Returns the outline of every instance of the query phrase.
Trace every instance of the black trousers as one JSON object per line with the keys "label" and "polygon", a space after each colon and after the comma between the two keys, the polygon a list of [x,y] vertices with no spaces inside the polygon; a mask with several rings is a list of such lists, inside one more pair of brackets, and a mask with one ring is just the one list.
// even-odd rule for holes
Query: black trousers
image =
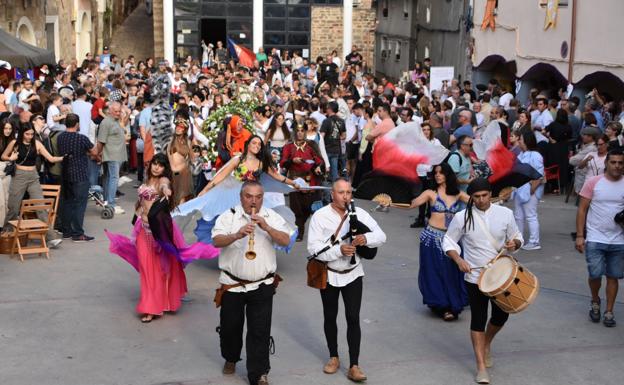
{"label": "black trousers", "polygon": [[491,299],[479,290],[478,285],[467,282],[465,282],[469,303],[471,310],[471,331],[484,332],[486,328],[488,312],[488,303],[491,302],[492,308],[490,322],[493,326],[503,327],[509,317],[509,314],[505,312]]}
{"label": "black trousers", "polygon": [[291,192],[289,195],[289,206],[295,215],[297,228],[298,228],[298,237],[303,238],[305,227],[305,223],[312,213],[312,203],[317,200],[319,200],[319,194],[316,192]]}
{"label": "black trousers", "polygon": [[246,317],[248,322],[246,340],[246,347],[248,379],[251,385],[256,385],[260,376],[269,372],[270,368],[269,357],[269,351],[273,296],[275,292],[273,285],[261,284],[258,289],[244,293],[227,292],[223,293],[220,315],[220,344],[222,356],[227,362],[237,362],[241,360],[240,356],[243,344],[243,329]]}
{"label": "black trousers", "polygon": [[338,357],[337,332],[337,320],[339,300],[340,293],[342,293],[345,309],[345,313],[347,322],[347,339],[349,350],[350,362],[350,366],[358,365],[360,349],[361,333],[359,318],[362,297],[363,283],[362,277],[360,277],[344,287],[337,287],[327,284],[327,288],[320,291],[323,305],[324,321],[324,331],[330,355],[330,357]]}

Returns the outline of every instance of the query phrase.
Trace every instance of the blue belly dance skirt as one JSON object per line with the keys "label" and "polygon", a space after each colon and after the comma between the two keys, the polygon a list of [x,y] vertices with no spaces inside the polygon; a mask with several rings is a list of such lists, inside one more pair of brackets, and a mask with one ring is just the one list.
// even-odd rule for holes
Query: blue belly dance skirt
{"label": "blue belly dance skirt", "polygon": [[423,303],[433,309],[440,311],[450,311],[455,314],[459,314],[468,303],[467,295],[464,282],[464,274],[458,268],[455,262],[444,254],[441,244],[445,231],[428,226],[421,232],[420,241],[420,263],[418,279],[419,288],[423,297]]}

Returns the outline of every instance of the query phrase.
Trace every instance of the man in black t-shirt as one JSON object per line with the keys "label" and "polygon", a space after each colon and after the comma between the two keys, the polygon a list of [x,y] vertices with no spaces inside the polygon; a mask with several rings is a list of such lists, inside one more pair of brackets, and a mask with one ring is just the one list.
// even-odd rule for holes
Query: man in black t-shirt
{"label": "man in black t-shirt", "polygon": [[330,165],[330,176],[332,182],[336,180],[342,172],[344,166],[344,162],[341,141],[346,139],[346,129],[344,120],[338,117],[337,113],[339,109],[337,102],[329,102],[326,113],[327,117],[323,122],[320,129],[320,133],[324,140],[325,147]]}
{"label": "man in black t-shirt", "polygon": [[70,238],[75,242],[87,242],[95,239],[84,233],[83,225],[85,212],[88,200],[89,182],[89,173],[88,155],[97,156],[96,148],[85,135],[79,133],[79,116],[71,113],[66,116],[66,131],[61,133],[57,139],[58,152],[64,156],[62,167],[62,181],[63,203],[60,214],[63,238]]}
{"label": "man in black t-shirt", "polygon": [[332,60],[332,56],[328,54],[326,61],[319,65],[321,72],[321,76],[320,83],[326,81],[334,86],[339,84],[338,83],[339,68]]}
{"label": "man in black t-shirt", "polygon": [[352,52],[349,53],[346,57],[346,64],[355,65],[361,64],[362,60],[363,60],[362,56],[358,51],[357,46],[354,45],[352,48]]}

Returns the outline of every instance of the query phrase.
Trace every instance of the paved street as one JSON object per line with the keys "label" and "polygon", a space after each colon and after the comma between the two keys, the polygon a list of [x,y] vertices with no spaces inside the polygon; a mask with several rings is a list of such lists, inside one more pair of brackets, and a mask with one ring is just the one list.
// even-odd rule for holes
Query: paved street
{"label": "paved street", "polygon": [[[85,244],[64,243],[48,260],[35,258],[22,263],[4,256],[0,258],[0,383],[10,385],[66,385],[247,384],[244,361],[238,364],[235,376],[223,377],[217,333],[218,313],[212,302],[217,276],[216,261],[201,261],[186,268],[191,300],[175,315],[167,315],[147,325],[141,324],[134,311],[139,289],[138,274],[125,262],[109,253],[103,229],[129,233],[134,193],[130,183],[121,188],[126,194],[121,203],[128,213],[108,221],[99,219],[99,212],[91,202],[87,211],[86,229],[97,241]],[[569,232],[573,230],[575,207],[559,197],[548,196],[540,208],[542,251],[518,253],[520,261],[541,279],[542,289],[537,301],[524,312],[513,316],[495,342],[493,350],[495,367],[490,372],[494,384],[516,385],[535,384],[621,384],[624,380],[624,307],[621,299],[615,310],[619,325],[613,329],[589,322],[587,316],[589,302],[584,258],[574,251]],[[418,268],[418,232],[408,227],[414,213],[396,210],[387,213],[373,213],[388,236],[388,241],[375,260],[365,262],[366,277],[362,313],[362,352],[360,362],[371,384],[473,384],[474,366],[468,330],[469,314],[465,311],[458,322],[445,323],[435,317],[423,306],[416,279]],[[321,369],[327,357],[322,327],[321,301],[318,292],[305,286],[304,244],[300,242],[291,254],[279,256],[279,271],[285,278],[275,298],[272,333],[276,342],[276,353],[272,357],[271,384],[347,384],[344,367],[334,376],[323,375]],[[339,344],[341,356],[348,363],[344,316],[340,313]],[[367,202],[359,202],[364,207],[373,207]]]}

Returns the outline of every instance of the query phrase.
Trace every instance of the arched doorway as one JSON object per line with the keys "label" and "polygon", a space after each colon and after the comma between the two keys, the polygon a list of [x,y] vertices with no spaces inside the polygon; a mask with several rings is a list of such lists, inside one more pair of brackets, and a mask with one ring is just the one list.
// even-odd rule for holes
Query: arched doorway
{"label": "arched doorway", "polygon": [[25,42],[35,46],[37,45],[33,27],[30,21],[27,17],[23,17],[19,20],[16,32],[16,37],[24,41]]}
{"label": "arched doorway", "polygon": [[78,29],[76,35],[76,56],[80,64],[84,59],[87,53],[91,52],[91,23],[90,12],[86,11],[81,14],[79,19],[79,23],[77,25]]}

